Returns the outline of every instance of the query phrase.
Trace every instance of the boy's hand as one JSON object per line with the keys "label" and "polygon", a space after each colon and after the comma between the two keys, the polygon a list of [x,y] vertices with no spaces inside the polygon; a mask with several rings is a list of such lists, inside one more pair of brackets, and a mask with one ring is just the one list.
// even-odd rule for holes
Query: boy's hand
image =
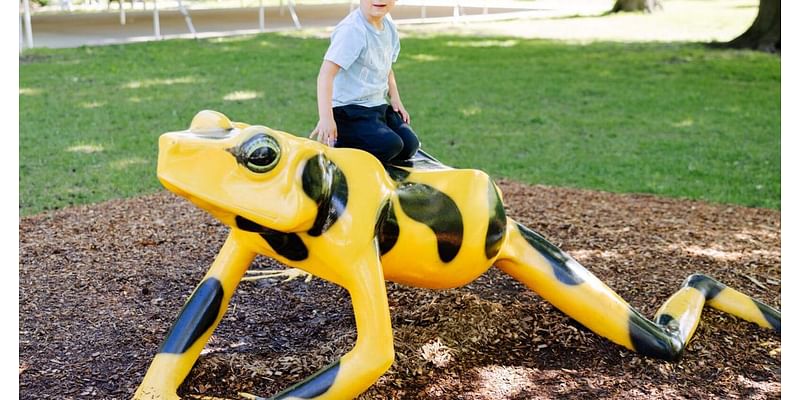
{"label": "boy's hand", "polygon": [[309,137],[324,144],[328,146],[333,147],[336,141],[338,132],[337,131],[337,127],[335,121],[332,119],[321,119],[315,128],[312,132]]}
{"label": "boy's hand", "polygon": [[402,119],[405,123],[410,124],[410,116],[404,107],[401,101],[392,99],[391,102],[391,106],[395,112],[399,113]]}

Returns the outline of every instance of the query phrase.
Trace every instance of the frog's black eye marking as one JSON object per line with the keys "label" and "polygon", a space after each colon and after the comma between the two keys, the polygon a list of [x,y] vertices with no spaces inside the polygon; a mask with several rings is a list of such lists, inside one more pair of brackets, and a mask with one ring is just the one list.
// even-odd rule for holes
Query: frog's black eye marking
{"label": "frog's black eye marking", "polygon": [[276,139],[266,134],[257,134],[250,138],[234,149],[228,150],[236,157],[238,162],[250,170],[257,173],[264,173],[273,169],[277,164],[281,155],[281,149],[279,144]]}
{"label": "frog's black eye marking", "polygon": [[446,263],[451,261],[455,258],[461,247],[463,239],[463,222],[461,213],[455,202],[446,194],[428,185],[417,183],[407,183],[400,186],[397,190],[400,205],[403,211],[412,219],[428,226],[436,234],[439,255],[441,260]]}

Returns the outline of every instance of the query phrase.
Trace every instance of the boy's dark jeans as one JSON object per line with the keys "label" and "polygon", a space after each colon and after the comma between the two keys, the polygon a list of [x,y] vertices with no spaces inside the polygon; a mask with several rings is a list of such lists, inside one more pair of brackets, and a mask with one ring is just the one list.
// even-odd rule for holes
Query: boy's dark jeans
{"label": "boy's dark jeans", "polygon": [[364,150],[374,155],[383,163],[408,160],[416,153],[419,147],[418,138],[409,125],[403,121],[401,115],[387,105],[372,107],[367,107],[355,105],[346,105],[333,108],[333,113],[338,132],[335,147],[354,148]]}

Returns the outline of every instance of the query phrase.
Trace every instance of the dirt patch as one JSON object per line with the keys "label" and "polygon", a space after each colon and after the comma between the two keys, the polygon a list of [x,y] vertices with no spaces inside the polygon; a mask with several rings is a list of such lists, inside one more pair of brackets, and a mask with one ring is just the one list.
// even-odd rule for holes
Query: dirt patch
{"label": "dirt patch", "polygon": [[[523,399],[606,398],[660,399],[735,398],[779,399],[781,390],[781,336],[708,308],[681,362],[676,364],[645,358],[621,348],[578,325],[501,271],[493,269],[463,289],[435,291],[388,284],[397,356],[394,365],[360,399]],[[20,399],[129,399],[176,316],[223,243],[227,229],[180,198],[166,193],[75,208],[20,219]],[[501,182],[509,215],[542,234],[574,256],[644,314],[651,316],[691,272],[703,272],[780,309],[780,212],[637,195],[623,195]],[[187,399],[201,394],[238,399],[237,392],[271,395],[332,362],[349,350],[355,339],[354,322],[346,291],[316,278],[311,283],[243,282],[231,301],[231,307],[180,392]],[[260,257],[252,268],[278,268],[279,263]]]}

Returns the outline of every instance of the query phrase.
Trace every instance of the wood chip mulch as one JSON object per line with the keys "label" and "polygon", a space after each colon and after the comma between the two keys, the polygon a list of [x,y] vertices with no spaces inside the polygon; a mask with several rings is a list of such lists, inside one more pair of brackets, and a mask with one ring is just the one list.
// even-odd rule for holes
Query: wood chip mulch
{"label": "wood chip mulch", "polygon": [[[466,287],[442,291],[404,287],[390,282],[387,287],[395,334],[396,362],[360,399],[699,399],[722,398],[779,399],[781,392],[781,335],[707,308],[681,363],[669,363],[639,356],[588,331],[499,270],[493,269]],[[228,229],[182,199],[164,191],[155,195],[72,208],[20,219],[19,314],[20,399],[129,399],[177,314],[222,245]],[[691,272],[704,272],[779,309],[781,305],[781,212],[639,195],[626,195],[500,182],[510,216],[539,232],[573,256],[646,315],[652,315]],[[244,281],[232,299],[230,309],[179,392],[183,398],[219,397],[239,400],[238,391],[269,396],[309,375],[349,351],[356,337],[347,291],[316,278],[310,282]],[[282,268],[276,261],[258,257],[252,269]]]}

